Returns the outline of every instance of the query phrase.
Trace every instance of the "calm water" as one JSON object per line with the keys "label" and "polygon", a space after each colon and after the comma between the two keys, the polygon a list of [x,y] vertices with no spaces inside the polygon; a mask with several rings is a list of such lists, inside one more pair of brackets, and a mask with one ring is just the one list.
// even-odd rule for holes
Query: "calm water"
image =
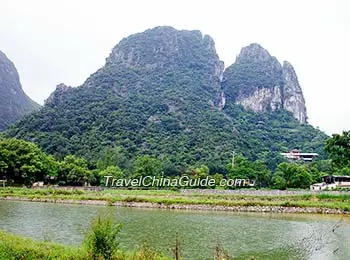
{"label": "calm water", "polygon": [[[91,219],[99,214],[109,214],[124,225],[120,235],[121,247],[128,249],[135,249],[144,241],[168,255],[175,242],[175,235],[177,232],[181,241],[184,258],[190,260],[212,259],[213,249],[218,241],[234,256],[241,258],[254,256],[258,259],[309,259],[326,260],[335,259],[350,260],[350,222],[348,218],[343,219],[339,216],[305,215],[291,215],[251,213],[177,211],[91,206],[5,201],[0,201],[0,229],[17,234],[26,236],[41,240],[48,240],[65,244],[79,245],[82,241],[86,230]],[[334,226],[338,226],[333,233]]]}

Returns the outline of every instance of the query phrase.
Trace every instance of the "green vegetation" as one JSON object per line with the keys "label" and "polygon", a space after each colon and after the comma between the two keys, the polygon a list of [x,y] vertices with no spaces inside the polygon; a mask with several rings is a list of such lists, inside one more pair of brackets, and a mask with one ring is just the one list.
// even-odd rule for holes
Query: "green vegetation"
{"label": "green vegetation", "polygon": [[[35,241],[31,239],[18,236],[2,231],[0,231],[0,259],[13,260],[21,259],[30,260],[92,260],[95,258],[92,258],[83,246],[79,247],[66,246],[54,243]],[[265,259],[290,259],[291,252],[289,248],[268,252],[251,252],[251,253],[235,257],[229,256],[226,250],[219,244],[217,244],[214,249],[214,254],[212,259],[219,260],[242,260]],[[146,243],[143,243],[137,251],[133,252],[126,252],[119,249],[114,253],[110,259],[115,260],[168,260],[173,259],[177,260],[184,259],[179,255],[177,256],[174,251],[174,257],[172,258],[164,256],[155,250]],[[107,258],[100,257],[99,260],[103,260]],[[258,258],[252,258],[253,254]]]}
{"label": "green vegetation", "polygon": [[322,173],[320,173],[317,169],[314,171],[307,166],[301,165],[294,163],[295,164],[289,163],[281,163],[277,168],[276,172],[272,180],[272,186],[277,189],[296,188],[303,188],[307,189],[312,183],[319,182],[321,178]]}
{"label": "green vegetation", "polygon": [[108,260],[113,259],[113,255],[117,252],[118,246],[117,236],[121,228],[121,224],[115,224],[110,217],[104,218],[99,215],[91,224],[91,230],[85,240],[85,244],[89,255],[91,259],[103,259]]}
{"label": "green vegetation", "polygon": [[88,182],[90,178],[89,178],[92,173],[88,170],[87,166],[87,162],[83,159],[72,155],[67,155],[61,163],[59,163],[59,167],[57,179],[59,184],[78,186],[82,186],[86,182]]}
{"label": "green vegetation", "polygon": [[[28,238],[24,238],[1,231],[0,232],[0,259],[15,260],[19,259],[32,260],[91,260],[97,259],[100,260],[105,260],[109,259],[114,260],[169,260],[170,258],[163,256],[150,247],[141,247],[138,251],[132,252],[125,252],[121,250],[114,250],[112,254],[96,256],[88,249],[83,246],[79,247],[64,246],[59,244],[54,243],[34,241],[34,240]],[[102,232],[110,231],[112,233],[105,233],[108,237],[116,231],[107,229],[110,224],[106,224],[102,221],[96,229],[95,225],[95,233],[102,229]],[[105,245],[99,245],[95,244],[97,247],[93,253],[104,252]]]}
{"label": "green vegetation", "polygon": [[38,189],[2,188],[0,191],[0,198],[10,197],[15,198],[26,198],[30,200],[49,201],[63,200],[88,201],[104,201],[106,205],[111,205],[116,202],[124,203],[135,202],[145,203],[147,202],[166,206],[177,205],[196,205],[219,206],[231,207],[240,206],[265,206],[288,207],[302,207],[300,208],[312,207],[320,209],[338,209],[344,211],[350,211],[349,202],[350,204],[350,194],[339,195],[333,194],[322,194],[288,195],[271,195],[267,196],[251,195],[210,194],[204,194],[197,192],[184,193],[177,191],[153,190],[116,190],[109,189],[101,191],[81,191],[71,190],[71,191],[51,189]]}
{"label": "green vegetation", "polygon": [[325,149],[332,161],[339,175],[350,175],[350,131],[344,131],[342,135],[336,134],[335,134],[328,140],[326,144]]}
{"label": "green vegetation", "polygon": [[[50,97],[43,108],[23,119],[5,132],[0,141],[0,178],[6,178],[9,185],[30,185],[37,181],[54,184],[80,186],[87,184],[95,186],[104,185],[104,176],[109,175],[118,178],[136,178],[142,176],[162,176],[176,179],[185,176],[194,179],[209,177],[215,180],[217,189],[222,179],[238,178],[255,180],[256,188],[308,188],[310,184],[321,181],[323,175],[333,174],[335,169],[340,174],[350,174],[348,143],[346,135],[332,137],[325,148],[333,162],[329,161],[323,148],[327,138],[325,134],[307,124],[301,124],[288,112],[282,109],[260,113],[245,110],[234,102],[237,93],[250,95],[253,87],[266,88],[282,85],[282,68],[277,60],[260,47],[264,57],[255,57],[253,53],[240,56],[236,63],[226,69],[222,83],[218,69],[222,65],[216,54],[213,40],[197,31],[178,31],[169,27],[159,27],[124,39],[114,48],[104,67],[92,74],[82,86],[75,88],[60,86]],[[318,161],[308,164],[288,164],[280,154],[293,148],[299,148],[306,151],[319,153]],[[221,109],[218,104],[222,89],[227,97],[226,105]],[[237,155],[235,167],[230,167],[233,149]]]}
{"label": "green vegetation", "polygon": [[[262,159],[252,162],[241,156],[237,156],[233,168],[230,162],[221,172],[210,172],[210,168],[206,165],[192,166],[183,169],[171,168],[171,164],[167,159],[161,160],[148,155],[142,155],[137,157],[134,163],[126,163],[125,159],[120,154],[120,149],[117,149],[115,153],[108,151],[103,158],[99,160],[96,166],[90,165],[85,159],[72,155],[68,155],[60,161],[56,160],[53,156],[45,154],[35,144],[21,140],[11,138],[0,140],[0,176],[8,181],[8,185],[22,185],[31,186],[34,182],[41,181],[47,184],[57,184],[61,186],[67,185],[74,186],[81,186],[88,184],[99,186],[105,186],[105,176],[112,176],[117,179],[126,178],[136,178],[148,176],[162,177],[166,177],[170,179],[178,179],[185,175],[190,180],[195,180],[208,178],[214,180],[215,185],[201,188],[236,188],[232,186],[220,186],[221,179],[246,179],[255,180],[255,188],[270,187],[281,189],[292,188],[307,188],[312,183],[319,182],[322,175],[330,174],[332,169],[329,161],[320,160],[314,163],[304,164],[299,164],[283,162],[279,164],[275,171],[271,171]],[[192,187],[189,182],[188,187]]]}
{"label": "green vegetation", "polygon": [[16,184],[20,184],[31,185],[34,181],[39,180],[43,180],[45,174],[50,175],[55,175],[53,163],[55,162],[52,157],[42,153],[40,149],[35,145],[31,143],[21,140],[13,139],[8,139],[4,140],[0,140],[0,176],[3,175],[3,177],[11,183]]}
{"label": "green vegetation", "polygon": [[[228,174],[226,165],[230,162],[232,150],[251,161],[262,160],[270,171],[274,171],[281,160],[279,153],[298,147],[305,151],[313,151],[320,154],[320,158],[324,158],[323,145],[327,137],[324,133],[307,124],[299,124],[288,111],[281,110],[273,112],[257,113],[245,110],[230,100],[230,91],[235,91],[233,82],[227,93],[227,105],[222,109],[218,108],[219,97],[230,77],[231,70],[228,69],[224,76],[227,80],[221,86],[219,69],[221,65],[216,53],[213,40],[208,36],[203,37],[199,31],[180,31],[167,27],[159,27],[124,39],[114,48],[104,67],[90,76],[82,86],[61,91],[56,90],[42,109],[22,119],[22,120],[6,131],[6,136],[27,140],[36,144],[46,153],[52,155],[61,162],[67,155],[74,155],[87,161],[89,168],[103,170],[110,166],[117,166],[127,174],[144,174],[135,168],[147,158],[155,166],[160,164],[152,159],[162,162],[163,167],[154,169],[157,174],[163,172],[165,176],[179,176],[191,167],[197,168],[206,165],[210,174]],[[251,75],[247,72],[258,70],[253,82],[260,82],[263,86],[276,84],[275,72],[280,76],[280,71],[264,72],[270,67],[269,61],[250,69],[248,60],[241,70],[242,82],[250,81]],[[81,177],[77,182],[82,183]]]}
{"label": "green vegetation", "polygon": [[61,162],[56,161],[53,157],[42,152],[35,144],[21,140],[11,138],[0,140],[0,177],[4,178],[8,181],[8,185],[23,185],[30,186],[37,181],[44,181],[51,176],[56,177],[58,183],[72,185],[82,185],[89,180],[89,176],[93,174],[88,170],[86,160],[70,155],[65,157],[63,161]]}
{"label": "green vegetation", "polygon": [[87,259],[87,253],[81,248],[70,247],[52,243],[44,242],[38,242],[27,238],[23,238],[1,231],[0,232],[0,259],[7,259],[11,260],[24,259],[28,260],[45,259],[69,259],[80,260]]}
{"label": "green vegetation", "polygon": [[225,94],[233,100],[235,100],[237,96],[249,96],[254,92],[256,88],[271,88],[277,86],[282,87],[283,83],[282,67],[276,58],[266,54],[266,58],[256,57],[251,53],[247,54],[247,49],[254,45],[263,51],[263,48],[255,43],[250,46],[243,48],[235,63],[228,67],[228,68],[225,72],[225,79],[224,84]]}

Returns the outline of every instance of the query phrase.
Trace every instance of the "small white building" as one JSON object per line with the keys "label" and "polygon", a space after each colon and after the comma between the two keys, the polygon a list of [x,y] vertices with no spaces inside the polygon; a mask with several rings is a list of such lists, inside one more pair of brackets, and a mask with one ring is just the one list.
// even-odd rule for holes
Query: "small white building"
{"label": "small white building", "polygon": [[286,153],[281,153],[281,155],[285,158],[290,161],[297,161],[301,160],[305,162],[312,162],[317,155],[318,157],[318,154],[316,153],[303,153],[299,150],[297,148]]}
{"label": "small white building", "polygon": [[338,188],[350,188],[350,176],[340,176],[334,175],[332,176],[326,176],[322,177],[323,181],[322,183],[317,183],[310,186],[310,189],[315,191],[328,189],[330,190]]}
{"label": "small white building", "polygon": [[337,188],[336,184],[327,184],[323,182],[324,183],[317,183],[310,186],[310,190],[314,191],[318,191],[325,190],[325,189],[332,190]]}

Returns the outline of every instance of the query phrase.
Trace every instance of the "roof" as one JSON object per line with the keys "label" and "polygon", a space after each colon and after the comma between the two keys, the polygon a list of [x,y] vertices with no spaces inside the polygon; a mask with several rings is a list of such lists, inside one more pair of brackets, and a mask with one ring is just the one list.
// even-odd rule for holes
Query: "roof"
{"label": "roof", "polygon": [[283,155],[291,155],[289,154],[296,155],[301,155],[299,156],[308,155],[317,156],[320,154],[316,153],[296,153],[298,154],[294,153],[288,152],[286,153],[280,153]]}

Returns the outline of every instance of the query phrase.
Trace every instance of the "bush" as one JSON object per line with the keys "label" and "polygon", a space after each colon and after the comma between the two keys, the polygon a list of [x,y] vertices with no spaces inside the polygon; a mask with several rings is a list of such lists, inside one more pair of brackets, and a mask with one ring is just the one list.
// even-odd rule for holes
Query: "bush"
{"label": "bush", "polygon": [[91,226],[91,231],[87,236],[84,242],[86,246],[88,252],[91,259],[97,259],[101,260],[102,259],[107,260],[112,259],[113,254],[117,251],[118,245],[117,236],[121,228],[121,224],[116,224],[111,217],[107,217],[103,218],[100,216],[92,221]]}
{"label": "bush", "polygon": [[159,254],[145,242],[144,242],[141,247],[139,251],[136,253],[135,260],[156,260],[159,256]]}

